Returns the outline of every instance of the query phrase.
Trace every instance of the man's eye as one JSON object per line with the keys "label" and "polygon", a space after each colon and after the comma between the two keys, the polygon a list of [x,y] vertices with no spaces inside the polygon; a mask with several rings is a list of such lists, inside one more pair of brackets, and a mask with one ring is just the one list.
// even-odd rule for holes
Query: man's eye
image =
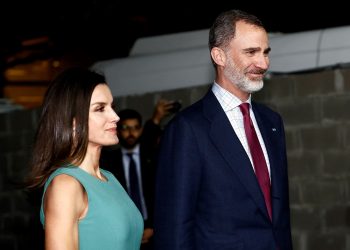
{"label": "man's eye", "polygon": [[136,126],[120,125],[118,128],[122,131],[128,131],[126,130],[131,131],[139,131],[141,128],[141,126],[137,125]]}
{"label": "man's eye", "polygon": [[247,51],[247,54],[252,55],[256,54],[255,53],[255,51],[253,50],[249,51]]}

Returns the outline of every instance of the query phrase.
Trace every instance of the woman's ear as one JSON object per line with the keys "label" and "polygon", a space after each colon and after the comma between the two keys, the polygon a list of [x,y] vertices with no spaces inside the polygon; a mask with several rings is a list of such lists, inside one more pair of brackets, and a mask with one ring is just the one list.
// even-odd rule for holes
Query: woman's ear
{"label": "woman's ear", "polygon": [[226,62],[226,56],[224,52],[221,48],[217,47],[213,47],[211,50],[211,56],[213,60],[215,63],[216,64],[220,66],[225,66]]}

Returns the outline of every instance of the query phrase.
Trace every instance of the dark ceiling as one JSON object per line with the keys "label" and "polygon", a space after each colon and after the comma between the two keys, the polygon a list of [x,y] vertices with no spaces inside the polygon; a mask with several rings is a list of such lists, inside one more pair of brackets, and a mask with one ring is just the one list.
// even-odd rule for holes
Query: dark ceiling
{"label": "dark ceiling", "polygon": [[229,4],[225,2],[192,4],[188,1],[184,3],[176,1],[164,1],[158,4],[150,3],[124,2],[109,0],[86,0],[82,1],[66,0],[26,1],[15,0],[5,3],[1,3],[0,16],[0,30],[2,34],[0,41],[0,57],[4,58],[22,49],[21,41],[43,36],[48,36],[53,45],[48,48],[49,53],[61,53],[78,52],[86,55],[94,61],[126,56],[134,42],[138,37],[208,28],[216,16],[222,11],[233,8],[239,8],[257,15],[263,21],[270,32],[293,32],[345,25],[350,24],[350,19],[345,8],[338,5],[319,6],[306,9],[303,5],[299,5],[295,2],[292,4],[287,2],[275,5],[265,3],[255,4],[251,2],[240,3],[230,2]]}

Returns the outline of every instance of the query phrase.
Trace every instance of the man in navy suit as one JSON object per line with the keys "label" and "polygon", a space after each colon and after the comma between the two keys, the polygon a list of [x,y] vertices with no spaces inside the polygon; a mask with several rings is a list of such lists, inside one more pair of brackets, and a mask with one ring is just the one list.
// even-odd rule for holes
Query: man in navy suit
{"label": "man in navy suit", "polygon": [[[263,105],[251,101],[251,94],[263,88],[263,77],[269,66],[269,46],[268,35],[259,18],[239,10],[230,10],[219,15],[209,31],[209,46],[211,57],[216,73],[216,78],[210,90],[201,100],[182,111],[167,125],[161,140],[156,181],[155,211],[154,216],[155,250],[244,250],[292,250],[286,150],[284,128],[280,115]],[[262,159],[255,162],[245,130],[245,125],[240,105],[246,102],[250,112],[251,125],[256,132]],[[264,161],[268,193],[261,187],[257,176],[258,166]]]}

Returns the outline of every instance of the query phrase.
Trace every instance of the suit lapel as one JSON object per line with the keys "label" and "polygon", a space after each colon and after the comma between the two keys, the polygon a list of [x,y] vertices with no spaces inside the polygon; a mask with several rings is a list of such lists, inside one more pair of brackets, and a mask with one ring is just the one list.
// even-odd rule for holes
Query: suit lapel
{"label": "suit lapel", "polygon": [[128,192],[127,188],[125,175],[124,168],[123,157],[121,149],[119,148],[116,155],[116,159],[117,161],[116,166],[114,166],[116,169],[116,176],[120,183],[124,188],[127,192]]}
{"label": "suit lapel", "polygon": [[255,117],[265,144],[269,159],[271,176],[271,190],[272,204],[273,220],[279,216],[279,211],[281,211],[280,203],[281,195],[281,191],[283,187],[283,184],[280,176],[282,176],[280,164],[280,161],[277,156],[281,154],[277,145],[279,145],[279,141],[281,131],[278,131],[278,128],[265,116],[259,111],[253,103],[253,108]]}
{"label": "suit lapel", "polygon": [[210,91],[203,100],[204,106],[204,114],[211,123],[210,132],[210,136],[213,143],[218,149],[227,163],[238,177],[243,185],[247,190],[256,204],[268,218],[268,215],[263,195],[261,191],[251,164],[249,158],[234,131],[226,115],[213,93]]}
{"label": "suit lapel", "polygon": [[145,148],[141,143],[140,148],[140,156],[141,172],[141,176],[143,188],[144,192],[146,190],[148,190],[150,183],[149,183],[151,176],[152,170],[153,172],[152,164],[152,160],[148,153],[145,149]]}

